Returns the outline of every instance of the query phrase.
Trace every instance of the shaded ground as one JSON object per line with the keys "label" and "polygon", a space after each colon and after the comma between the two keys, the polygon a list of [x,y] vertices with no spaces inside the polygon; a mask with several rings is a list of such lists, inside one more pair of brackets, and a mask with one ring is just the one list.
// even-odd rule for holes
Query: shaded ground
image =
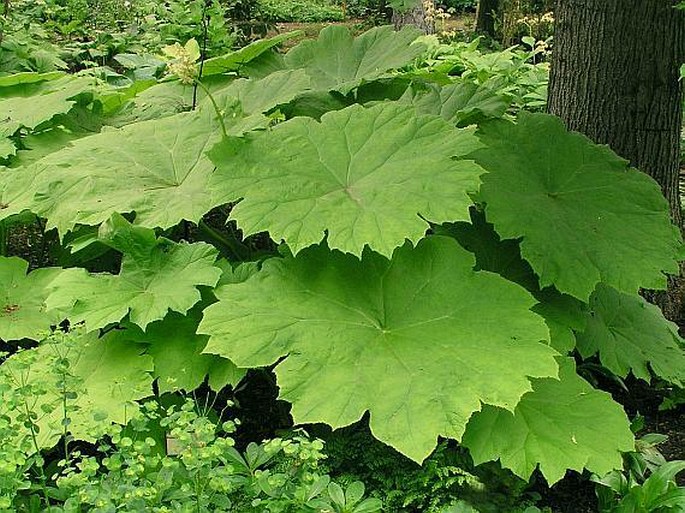
{"label": "shaded ground", "polygon": [[476,20],[475,13],[464,13],[452,16],[452,17],[446,21],[444,27],[443,27],[439,21],[436,25],[436,31],[455,31],[470,32],[474,30]]}
{"label": "shaded ground", "polygon": [[[679,409],[667,412],[660,412],[653,416],[647,417],[646,432],[653,432],[668,435],[668,440],[659,446],[660,450],[668,460],[685,460],[685,406],[681,406]],[[685,486],[685,474],[680,473],[678,481],[681,486]]]}
{"label": "shaded ground", "polygon": [[566,477],[552,487],[548,488],[540,487],[535,490],[540,494],[542,498],[538,503],[538,508],[548,507],[552,509],[554,513],[597,513],[598,506],[593,484],[579,474],[575,473],[569,473]]}
{"label": "shaded ground", "polygon": [[[685,460],[685,404],[674,409],[665,411],[659,411],[659,407],[667,394],[667,390],[655,390],[642,381],[629,379],[628,383],[630,394],[620,391],[613,391],[614,398],[623,404],[630,418],[638,414],[645,416],[645,428],[638,436],[648,433],[657,433],[667,435],[669,439],[659,445],[659,449],[667,460]],[[679,484],[685,486],[685,474],[679,474]]]}

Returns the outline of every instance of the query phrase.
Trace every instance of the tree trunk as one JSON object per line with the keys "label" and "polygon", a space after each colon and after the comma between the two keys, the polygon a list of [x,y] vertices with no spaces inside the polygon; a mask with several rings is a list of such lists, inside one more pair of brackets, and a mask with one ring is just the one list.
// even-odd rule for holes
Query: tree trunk
{"label": "tree trunk", "polygon": [[495,23],[496,18],[499,7],[499,0],[479,0],[477,7],[475,31],[487,35],[492,38],[496,38]]}
{"label": "tree trunk", "polygon": [[403,27],[409,25],[414,25],[426,34],[434,34],[434,20],[430,13],[427,13],[426,7],[427,3],[434,9],[434,1],[425,2],[424,0],[419,0],[417,6],[406,11],[402,12],[393,9],[392,22],[396,30],[399,30]]}
{"label": "tree trunk", "polygon": [[672,0],[558,0],[556,10],[556,24],[553,57],[550,80],[549,111],[561,117],[570,129],[582,132],[598,143],[606,144],[636,167],[649,174],[660,184],[670,204],[674,220],[681,225],[680,203],[678,194],[679,150],[682,113],[679,68],[685,60],[685,13],[673,8]]}
{"label": "tree trunk", "polygon": [[630,161],[632,165],[652,176],[659,184],[669,202],[674,222],[683,229],[679,194],[680,136],[682,117],[682,92],[679,80],[679,67],[685,60],[685,13],[673,8],[673,0],[557,0],[555,11],[556,22],[548,108],[550,112],[561,117],[569,129],[584,133],[597,143],[608,144],[616,153]]}

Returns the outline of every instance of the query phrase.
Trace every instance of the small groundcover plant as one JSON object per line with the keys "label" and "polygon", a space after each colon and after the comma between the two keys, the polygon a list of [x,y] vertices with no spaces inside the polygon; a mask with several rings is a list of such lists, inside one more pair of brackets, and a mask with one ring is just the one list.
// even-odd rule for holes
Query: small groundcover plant
{"label": "small groundcover plant", "polygon": [[[165,408],[154,400],[144,402],[135,417],[125,426],[105,422],[103,416],[95,415],[91,427],[97,431],[98,444],[74,446],[69,429],[79,395],[79,380],[70,374],[71,361],[80,357],[74,336],[53,336],[43,347],[55,346],[45,362],[37,362],[32,351],[19,352],[2,369],[0,390],[9,407],[0,427],[4,442],[0,454],[3,458],[0,470],[0,511],[49,511],[53,513],[102,512],[306,512],[332,511],[356,513],[380,511],[379,499],[363,499],[364,487],[360,482],[351,483],[345,491],[320,470],[319,463],[324,458],[322,442],[297,432],[288,438],[275,438],[260,444],[250,443],[242,453],[236,450],[232,436],[237,422],[210,420],[210,410],[203,412],[193,400],[168,396],[162,401],[174,403]],[[42,468],[45,462],[37,450],[41,417],[52,414],[61,417],[63,458],[53,467]],[[47,390],[64,383],[61,401],[45,402]],[[22,381],[30,372],[36,379],[39,373],[45,381],[44,389]],[[21,436],[27,426],[31,436]]]}

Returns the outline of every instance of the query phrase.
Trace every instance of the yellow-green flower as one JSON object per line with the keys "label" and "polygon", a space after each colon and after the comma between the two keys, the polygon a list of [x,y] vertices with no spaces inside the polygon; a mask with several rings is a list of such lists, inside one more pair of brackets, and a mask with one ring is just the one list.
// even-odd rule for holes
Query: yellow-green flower
{"label": "yellow-green flower", "polygon": [[199,45],[195,39],[189,39],[183,47],[178,43],[166,46],[162,48],[162,52],[168,57],[173,59],[168,65],[168,69],[171,74],[176,75],[183,84],[192,84],[195,80],[197,73],[197,69],[195,63],[200,57],[200,50]]}

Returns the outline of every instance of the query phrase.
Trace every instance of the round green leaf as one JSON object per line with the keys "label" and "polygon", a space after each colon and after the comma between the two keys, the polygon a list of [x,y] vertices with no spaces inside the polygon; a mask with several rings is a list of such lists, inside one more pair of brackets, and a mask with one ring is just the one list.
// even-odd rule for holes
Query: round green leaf
{"label": "round green leaf", "polygon": [[228,385],[235,385],[245,376],[246,370],[237,368],[230,360],[213,355],[201,354],[207,343],[209,337],[195,334],[200,318],[198,309],[194,309],[185,316],[171,312],[162,320],[149,325],[144,334],[140,334],[137,340],[148,344],[147,353],[153,357],[155,368],[154,375],[158,380],[158,386],[160,393],[182,390],[190,393],[201,385],[209,375],[209,386],[217,392]]}
{"label": "round green leaf", "polygon": [[358,421],[368,409],[373,435],[416,461],[422,461],[434,449],[438,435],[459,439],[470,416],[484,403],[512,409],[531,387],[528,377],[556,376],[555,351],[546,344],[548,332],[543,320],[529,310],[536,302],[524,289],[491,273],[473,271],[474,257],[450,238],[436,237],[421,241],[415,249],[408,244],[396,250],[391,262],[367,249],[361,259],[322,247],[308,248],[295,257],[265,261],[263,269],[243,283],[225,285],[215,291],[220,301],[206,309],[198,331],[211,336],[205,352],[226,356],[241,367],[266,366],[286,357],[276,368],[282,397],[293,404],[292,414],[297,423],[324,422],[336,428]]}
{"label": "round green leaf", "polygon": [[424,45],[413,43],[420,34],[414,27],[407,27],[396,33],[391,26],[375,27],[354,39],[347,27],[339,26],[328,26],[320,32],[318,39],[304,41],[288,52],[285,57],[285,65],[292,69],[303,69],[312,79],[314,88],[324,90],[336,90],[345,94],[366,81],[377,79],[389,71],[409,64],[424,51]]}
{"label": "round green leaf", "polygon": [[365,245],[388,256],[407,239],[417,242],[429,227],[424,219],[436,222],[468,219],[469,194],[477,190],[482,169],[471,161],[456,161],[454,156],[462,156],[478,147],[478,143],[470,130],[458,130],[437,116],[417,116],[411,107],[390,103],[383,103],[367,109],[357,105],[323,115],[320,123],[310,118],[297,118],[279,125],[267,132],[249,134],[241,140],[230,139],[217,146],[209,155],[218,167],[208,186],[219,192],[221,203],[243,199],[230,214],[246,235],[268,231],[275,240],[285,240],[294,252],[321,241],[327,231],[328,247],[360,255]]}
{"label": "round green leaf", "polygon": [[601,283],[591,297],[586,329],[576,335],[578,351],[586,358],[598,353],[602,364],[617,376],[626,377],[630,371],[637,377],[649,382],[651,378],[650,367],[657,376],[680,386],[685,386],[685,352],[679,343],[678,326],[665,319],[659,308],[648,303],[641,296],[624,294]]}
{"label": "round green leaf", "polygon": [[400,100],[401,102],[412,103],[419,113],[439,115],[448,121],[458,126],[464,126],[477,123],[489,118],[501,118],[507,110],[511,102],[497,87],[495,83],[478,84],[466,79],[460,79],[449,85],[442,87],[436,84],[430,84],[426,86],[415,85],[407,90]]}
{"label": "round green leaf", "polygon": [[[14,185],[10,180],[17,177],[0,178],[1,201],[8,205],[7,209],[0,209],[0,218],[22,209],[28,209],[48,219],[47,228],[56,228],[63,234],[78,224],[97,225],[107,220],[114,213],[136,212],[135,223],[152,228],[169,228],[184,220],[196,222],[216,204],[215,193],[208,181],[215,167],[204,153],[222,138],[215,111],[209,102],[201,102],[199,110],[136,123],[77,140],[70,146],[51,154],[22,171],[24,184]],[[260,81],[238,80],[216,92],[216,98],[225,116],[224,123],[230,135],[238,135],[269,122],[261,113],[288,101],[308,87],[309,81],[304,73],[291,71],[277,74]]]}
{"label": "round green leaf", "polygon": [[124,253],[120,274],[89,274],[83,269],[77,268],[66,270],[55,280],[52,293],[46,301],[50,308],[58,308],[68,313],[69,320],[73,323],[83,322],[89,331],[117,322],[128,314],[131,322],[145,329],[149,323],[164,318],[169,310],[185,313],[202,298],[198,286],[214,286],[222,273],[214,264],[218,252],[211,245],[203,243],[175,243],[163,238],[156,238],[153,230],[132,225],[120,216],[114,216],[101,232],[109,235],[108,243]]}
{"label": "round green leaf", "polygon": [[24,82],[21,88],[13,87],[11,93],[3,99],[7,92],[0,94],[0,124],[16,128],[23,127],[33,129],[57,115],[67,113],[76,103],[76,97],[80,94],[93,91],[96,82],[93,78],[85,77],[64,76],[53,80],[30,83]]}
{"label": "round green leaf", "polygon": [[560,365],[560,379],[534,379],[534,391],[525,394],[513,413],[500,408],[485,406],[481,412],[475,414],[469,423],[462,442],[470,451],[476,464],[499,458],[503,465],[526,480],[538,465],[550,485],[560,480],[569,468],[581,472],[584,468],[601,475],[622,467],[622,452],[634,451],[634,441],[629,422],[621,406],[613,401],[607,393],[595,390],[576,374],[573,361],[565,358]]}
{"label": "round green leaf", "polygon": [[484,176],[480,195],[487,206],[487,215],[502,238],[521,239],[521,253],[539,276],[541,286],[555,285],[558,290],[586,301],[600,281],[626,293],[636,293],[639,288],[664,288],[666,284],[665,272],[678,273],[676,257],[680,242],[679,234],[670,222],[668,205],[657,184],[645,174],[627,167],[625,162],[604,146],[595,145],[583,135],[568,132],[559,119],[549,115],[521,113],[517,124],[501,121],[483,127],[479,135],[487,147],[476,152],[474,157],[489,173]]}

